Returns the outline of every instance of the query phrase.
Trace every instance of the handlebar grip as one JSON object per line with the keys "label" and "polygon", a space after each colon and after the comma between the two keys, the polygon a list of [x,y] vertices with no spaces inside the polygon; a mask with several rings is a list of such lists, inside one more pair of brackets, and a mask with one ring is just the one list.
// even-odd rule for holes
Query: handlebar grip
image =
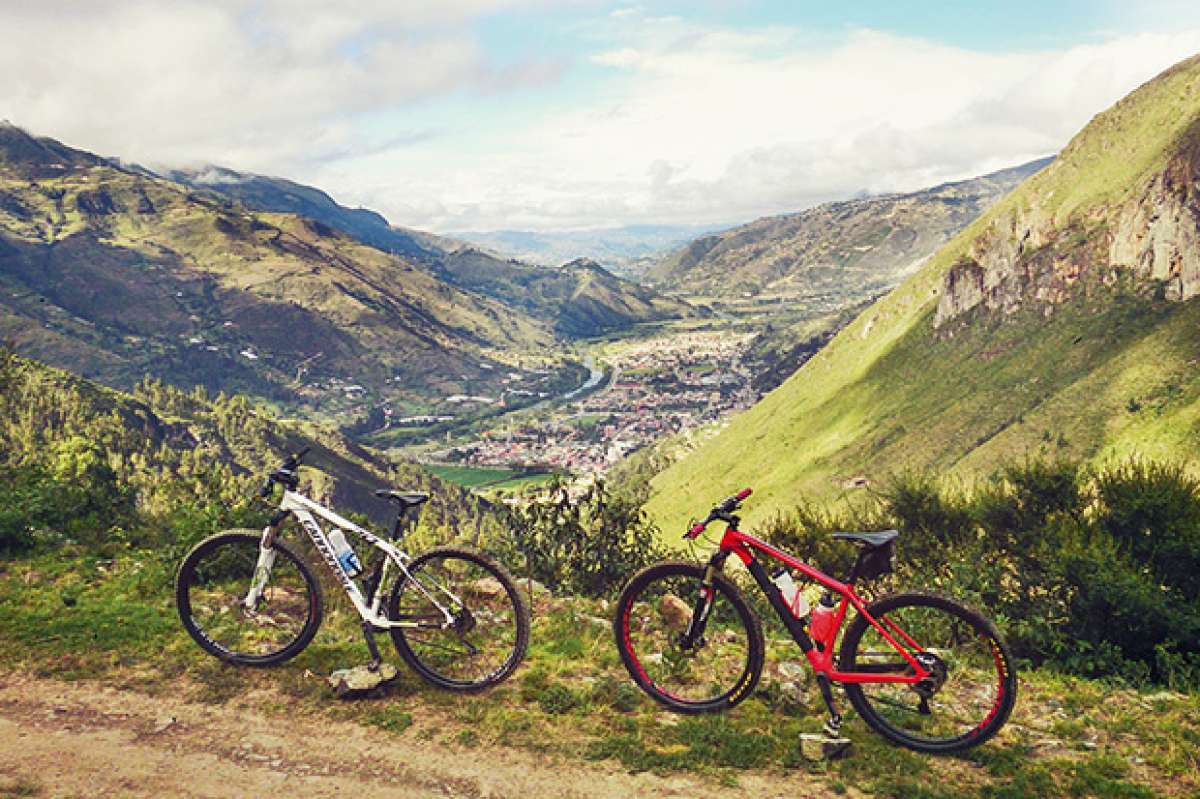
{"label": "handlebar grip", "polygon": [[736,498],[739,502],[745,499],[752,494],[752,489],[748,487],[740,491],[737,495],[736,493]]}
{"label": "handlebar grip", "polygon": [[688,532],[685,537],[690,538],[694,538],[700,534],[703,533],[706,527],[706,523],[701,522],[693,525]]}

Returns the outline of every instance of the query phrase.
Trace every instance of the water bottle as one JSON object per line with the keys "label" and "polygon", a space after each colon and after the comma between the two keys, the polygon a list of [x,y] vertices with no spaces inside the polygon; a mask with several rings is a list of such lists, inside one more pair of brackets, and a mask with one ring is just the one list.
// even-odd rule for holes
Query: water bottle
{"label": "water bottle", "polygon": [[809,604],[806,598],[794,581],[790,572],[784,569],[780,569],[773,578],[773,582],[779,590],[785,603],[794,616],[801,619],[809,613]]}
{"label": "water bottle", "polygon": [[809,626],[810,635],[817,644],[818,648],[822,650],[834,631],[835,601],[831,593],[826,592],[812,611],[812,615]]}
{"label": "water bottle", "polygon": [[356,554],[348,543],[343,532],[335,527],[328,537],[336,559],[349,577],[356,578],[362,571],[362,566]]}

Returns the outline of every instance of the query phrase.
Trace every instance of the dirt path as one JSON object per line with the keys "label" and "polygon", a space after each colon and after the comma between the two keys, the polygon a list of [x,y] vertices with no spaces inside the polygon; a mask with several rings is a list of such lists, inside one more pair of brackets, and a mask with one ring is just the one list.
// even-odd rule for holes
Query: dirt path
{"label": "dirt path", "polygon": [[695,778],[631,774],[603,765],[569,762],[516,750],[463,749],[387,735],[354,724],[307,717],[283,720],[237,706],[199,704],[94,685],[9,676],[0,678],[0,793],[24,781],[41,789],[38,796],[174,796],[229,797],[280,795],[304,797],[531,797],[620,797],[692,797],[706,795],[802,798],[821,795],[817,787],[799,777],[783,779],[747,774],[737,788],[713,786]]}

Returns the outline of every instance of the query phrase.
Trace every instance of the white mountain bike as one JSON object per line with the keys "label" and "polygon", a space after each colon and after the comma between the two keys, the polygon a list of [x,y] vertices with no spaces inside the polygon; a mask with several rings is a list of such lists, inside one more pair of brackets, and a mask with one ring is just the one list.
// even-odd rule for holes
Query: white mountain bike
{"label": "white mountain bike", "polygon": [[[205,651],[228,662],[249,666],[268,666],[282,663],[300,653],[314,638],[323,617],[323,593],[310,567],[295,549],[277,536],[280,526],[291,515],[297,519],[358,612],[374,669],[382,660],[373,636],[387,631],[399,655],[423,678],[443,688],[462,691],[481,690],[505,680],[521,662],[528,644],[530,621],[528,609],[513,579],[503,567],[481,553],[453,547],[439,547],[414,558],[398,547],[407,513],[428,500],[428,494],[376,491],[400,506],[391,541],[382,539],[298,492],[298,466],[308,448],[287,459],[266,481],[260,494],[269,498],[277,484],[284,488],[280,508],[263,531],[231,530],[211,536],[194,547],[181,564],[176,579],[176,604],[185,629]],[[364,572],[339,530],[354,535],[378,551]],[[328,536],[318,523],[318,517],[336,529]]]}

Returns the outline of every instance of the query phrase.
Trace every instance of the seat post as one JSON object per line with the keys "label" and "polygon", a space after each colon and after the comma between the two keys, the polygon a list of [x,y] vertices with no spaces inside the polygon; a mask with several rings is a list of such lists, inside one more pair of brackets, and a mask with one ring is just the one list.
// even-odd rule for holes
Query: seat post
{"label": "seat post", "polygon": [[394,525],[392,539],[398,541],[402,536],[404,524],[407,513],[407,506],[401,500],[399,507],[396,520]]}

